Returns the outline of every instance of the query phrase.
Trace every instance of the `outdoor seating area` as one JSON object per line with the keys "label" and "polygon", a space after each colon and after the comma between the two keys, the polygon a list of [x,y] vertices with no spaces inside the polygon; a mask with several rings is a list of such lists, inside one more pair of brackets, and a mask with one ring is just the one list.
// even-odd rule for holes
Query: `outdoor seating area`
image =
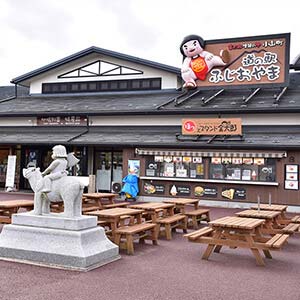
{"label": "outdoor seating area", "polygon": [[9,224],[11,223],[11,218],[12,214],[17,213],[20,209],[24,209],[28,211],[32,210],[33,208],[33,200],[19,199],[14,200],[0,201],[0,223]]}
{"label": "outdoor seating area", "polygon": [[[288,207],[273,205],[261,205],[257,206],[253,206],[254,209],[243,210],[235,213],[236,216],[228,216],[218,219],[209,222],[209,226],[184,235],[191,242],[207,244],[207,247],[201,259],[208,259],[213,251],[219,254],[223,246],[227,246],[232,249],[239,248],[246,248],[250,250],[255,258],[257,265],[262,266],[266,265],[260,252],[261,250],[266,258],[273,259],[270,251],[279,250],[286,244],[290,235],[299,233],[300,224],[290,222],[297,217],[288,218],[284,213]],[[283,220],[287,220],[285,224],[279,222]],[[264,208],[269,208],[269,210],[261,210]]]}
{"label": "outdoor seating area", "polygon": [[[86,215],[98,216],[98,225],[103,227],[109,239],[119,246],[122,252],[133,255],[137,244],[133,241],[138,241],[138,244],[144,244],[148,239],[152,245],[159,245],[159,240],[170,241],[174,239],[174,234],[180,228],[179,235],[183,234],[188,241],[200,244],[207,244],[206,249],[201,257],[207,260],[213,253],[220,253],[222,248],[226,246],[231,249],[240,248],[246,248],[252,253],[258,265],[264,266],[265,264],[262,254],[268,259],[272,258],[271,251],[277,251],[282,249],[292,235],[296,237],[300,232],[299,215],[288,216],[286,205],[272,205],[262,204],[258,207],[253,204],[252,209],[238,210],[233,215],[211,220],[211,208],[199,207],[199,200],[180,198],[167,199],[162,202],[133,203],[120,201],[115,193],[93,193],[82,195],[82,213]],[[20,209],[24,211],[33,209],[33,200],[19,200],[0,201],[1,223],[11,223],[11,213],[16,213]],[[63,212],[63,206],[61,202],[51,204],[51,212]]]}
{"label": "outdoor seating area", "polygon": [[[262,288],[268,288],[268,295],[273,299],[279,299],[288,294],[292,299],[297,299],[298,287],[300,252],[300,240],[296,234],[287,237],[281,234],[268,237],[265,248],[272,254],[273,259],[267,259],[268,263],[263,271],[253,263],[253,254],[249,256],[249,249],[239,247],[234,251],[233,247],[222,247],[220,255],[215,252],[209,257],[209,261],[200,259],[207,246],[203,243],[189,243],[180,231],[176,234],[172,234],[171,242],[163,237],[157,239],[157,246],[151,239],[140,242],[136,243],[134,230],[140,225],[125,226],[119,228],[122,235],[120,241],[122,259],[118,261],[86,273],[74,273],[70,271],[51,269],[2,261],[0,262],[1,268],[5,274],[6,281],[12,280],[17,272],[20,279],[15,283],[16,289],[5,291],[5,295],[9,295],[8,299],[21,299],[18,292],[27,293],[33,277],[36,281],[41,283],[50,278],[45,289],[54,290],[57,296],[71,285],[67,275],[76,276],[76,293],[71,292],[70,297],[74,299],[82,297],[87,294],[92,297],[94,293],[104,294],[104,299],[112,299],[121,293],[125,299],[129,299],[134,293],[137,299],[155,299],[155,296],[148,294],[149,283],[156,286],[157,299],[167,299],[171,297],[175,299],[197,299],[201,298],[212,299],[222,299],[219,294],[221,290],[225,299],[232,299],[232,289],[227,289],[234,281],[245,282],[250,286],[256,286],[256,288],[246,289],[238,285],[234,287],[236,296],[245,299],[259,299]],[[235,218],[240,209],[217,208],[209,207],[211,219],[215,221],[229,215]],[[189,239],[210,238],[214,230],[203,223],[200,229],[196,230],[188,229]],[[126,255],[130,246],[125,245],[127,241],[126,233],[133,234],[133,255]],[[151,224],[146,214],[142,213],[142,224]],[[285,277],[287,281],[284,291],[278,283]],[[131,221],[127,211],[127,217],[120,222],[124,224]],[[295,214],[286,214],[286,218],[293,218]],[[218,292],[215,288],[215,282],[218,278]],[[166,284],[171,288],[167,291],[163,288]],[[151,236],[151,231],[146,231],[147,236]],[[107,284],[99,286],[99,281]],[[282,242],[285,247],[280,251],[276,250],[282,248]],[[139,204],[149,206],[148,202]],[[243,295],[247,289],[247,297]],[[156,203],[157,207],[163,203]],[[286,237],[288,243],[283,242]],[[198,282],[201,277],[201,284]],[[143,235],[142,230],[139,235]],[[164,274],[168,274],[167,279]],[[187,285],[189,291],[187,295]]]}

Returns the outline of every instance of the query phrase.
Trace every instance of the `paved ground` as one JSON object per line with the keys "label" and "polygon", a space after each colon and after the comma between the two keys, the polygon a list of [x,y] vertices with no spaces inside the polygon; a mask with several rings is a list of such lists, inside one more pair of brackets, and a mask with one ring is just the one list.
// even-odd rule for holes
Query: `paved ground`
{"label": "paved ground", "polygon": [[[160,239],[158,246],[147,245],[135,245],[135,255],[129,256],[121,251],[122,258],[118,261],[86,273],[74,272],[0,261],[0,299],[29,300],[48,300],[61,299],[66,300],[105,299],[140,300],[168,299],[193,300],[219,300],[223,299],[230,300],[262,300],[283,300],[300,300],[299,280],[300,276],[300,235],[291,237],[283,250],[279,252],[272,252],[273,260],[266,260],[266,267],[260,267],[256,266],[255,260],[249,250],[224,248],[220,254],[213,253],[208,262],[200,259],[206,245],[190,243],[178,232],[171,241]],[[211,208],[212,219],[232,214],[239,210],[229,209]]]}

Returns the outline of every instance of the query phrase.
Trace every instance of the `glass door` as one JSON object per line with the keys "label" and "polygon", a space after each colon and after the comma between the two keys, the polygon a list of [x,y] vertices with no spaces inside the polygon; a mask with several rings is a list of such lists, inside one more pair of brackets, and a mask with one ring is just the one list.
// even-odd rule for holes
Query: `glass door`
{"label": "glass door", "polygon": [[122,182],[122,152],[102,151],[95,151],[95,160],[96,182],[96,191],[109,192],[111,191],[112,182]]}

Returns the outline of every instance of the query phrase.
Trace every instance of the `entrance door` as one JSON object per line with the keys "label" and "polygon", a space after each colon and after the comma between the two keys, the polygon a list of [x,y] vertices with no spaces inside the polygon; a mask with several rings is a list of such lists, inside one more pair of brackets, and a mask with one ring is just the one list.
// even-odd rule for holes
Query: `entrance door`
{"label": "entrance door", "polygon": [[122,152],[104,151],[95,151],[95,159],[96,181],[96,191],[110,192],[111,190],[112,182],[122,182]]}

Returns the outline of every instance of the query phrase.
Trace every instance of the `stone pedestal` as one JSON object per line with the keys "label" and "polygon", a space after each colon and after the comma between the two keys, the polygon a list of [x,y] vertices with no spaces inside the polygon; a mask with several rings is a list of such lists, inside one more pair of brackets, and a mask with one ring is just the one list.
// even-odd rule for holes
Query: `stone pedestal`
{"label": "stone pedestal", "polygon": [[54,214],[39,216],[33,215],[29,212],[12,215],[12,224],[4,226],[0,235],[0,259],[39,265],[43,266],[60,268],[72,270],[85,271],[92,269],[119,259],[119,247],[113,243],[107,238],[103,228],[97,226],[97,217],[89,216],[84,216],[76,218],[67,218],[61,217],[61,214]]}

